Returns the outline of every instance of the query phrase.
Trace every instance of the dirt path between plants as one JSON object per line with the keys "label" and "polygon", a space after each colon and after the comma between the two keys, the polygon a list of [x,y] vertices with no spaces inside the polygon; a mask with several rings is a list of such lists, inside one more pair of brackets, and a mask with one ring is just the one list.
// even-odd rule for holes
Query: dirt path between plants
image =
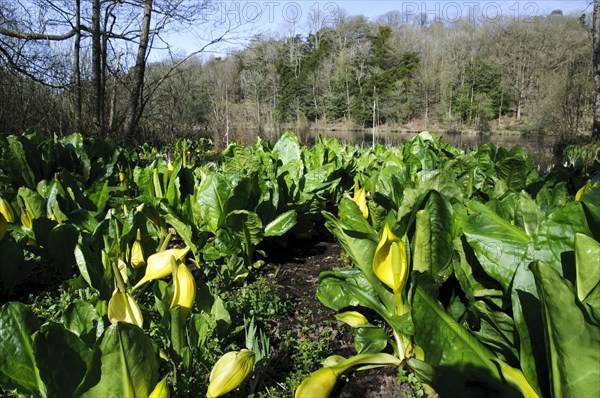
{"label": "dirt path between plants", "polygon": [[[294,309],[286,321],[280,325],[282,333],[291,330],[297,335],[307,339],[318,339],[325,328],[330,328],[329,356],[335,354],[349,357],[356,354],[353,344],[353,339],[350,328],[335,319],[335,312],[321,304],[317,298],[318,277],[321,272],[345,266],[340,259],[340,247],[335,241],[314,243],[301,247],[290,247],[271,260],[263,269],[266,275],[282,287],[281,291],[292,304]],[[397,369],[393,367],[386,367],[358,372],[353,372],[340,378],[331,397],[349,398],[354,397],[374,398],[379,397],[396,397],[411,396],[414,392],[412,385],[407,384],[397,385]],[[302,330],[311,330],[313,333],[303,334]],[[315,364],[314,370],[319,368],[321,364]]]}

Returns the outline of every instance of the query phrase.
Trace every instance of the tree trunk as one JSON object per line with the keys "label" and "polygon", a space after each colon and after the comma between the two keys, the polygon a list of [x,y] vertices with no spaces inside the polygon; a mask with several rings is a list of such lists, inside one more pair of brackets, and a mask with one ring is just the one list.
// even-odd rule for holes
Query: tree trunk
{"label": "tree trunk", "polygon": [[74,102],[75,102],[75,122],[74,124],[76,129],[80,134],[82,131],[82,94],[81,79],[80,56],[81,28],[80,23],[81,19],[80,10],[80,0],[75,0],[76,14],[75,29],[76,31],[74,41],[74,53],[73,66],[74,74],[75,96]]}
{"label": "tree trunk", "polygon": [[115,62],[115,74],[113,80],[113,84],[111,96],[110,101],[110,106],[108,110],[108,130],[112,132],[114,128],[115,117],[116,113],[117,100],[118,88],[118,76],[120,68],[120,60],[123,53],[119,53]]}
{"label": "tree trunk", "polygon": [[94,122],[96,126],[96,130],[101,133],[103,130],[103,108],[104,102],[102,86],[102,68],[101,64],[102,54],[101,41],[100,18],[101,9],[100,0],[92,0],[92,74],[93,90],[94,94],[93,98],[94,116]]}
{"label": "tree trunk", "polygon": [[153,5],[153,0],[145,0],[144,5],[144,13],[140,35],[140,41],[133,73],[133,83],[124,129],[127,137],[131,137],[139,119],[138,111],[144,80],[146,62],[146,58],[149,41],[150,31],[151,16]]}
{"label": "tree trunk", "polygon": [[594,116],[592,132],[593,137],[600,139],[600,0],[594,0],[593,25],[593,70],[595,90],[595,99]]}

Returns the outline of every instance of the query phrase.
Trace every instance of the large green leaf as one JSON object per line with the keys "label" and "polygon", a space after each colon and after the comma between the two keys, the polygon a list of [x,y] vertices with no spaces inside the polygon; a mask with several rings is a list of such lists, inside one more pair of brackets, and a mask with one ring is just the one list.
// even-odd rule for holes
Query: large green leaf
{"label": "large green leaf", "polygon": [[5,158],[2,163],[5,170],[7,170],[7,175],[19,186],[25,186],[34,189],[38,181],[43,179],[41,163],[42,161],[39,152],[25,136],[7,136],[8,146],[5,152]]}
{"label": "large green leaf", "polygon": [[81,176],[83,183],[87,182],[90,175],[91,167],[91,163],[85,148],[83,138],[81,134],[75,133],[62,138],[60,142],[64,146],[59,154],[59,159],[60,165],[68,170]]}
{"label": "large green leaf", "polygon": [[505,181],[509,189],[516,191],[520,191],[524,189],[528,183],[537,177],[537,174],[533,162],[526,153],[520,146],[515,146],[509,150],[499,147],[495,165],[497,174],[499,178]]}
{"label": "large green leaf", "polygon": [[359,305],[371,309],[377,313],[393,328],[398,332],[404,334],[408,334],[412,333],[412,326],[410,322],[406,322],[406,317],[401,317],[397,315],[383,304],[378,295],[360,270],[356,268],[349,268],[323,272],[319,276],[319,286],[317,290],[317,296],[324,305],[335,310],[339,310],[346,307]]}
{"label": "large green leaf", "polygon": [[574,257],[564,258],[564,255],[574,250],[575,236],[578,232],[590,236],[594,236],[591,228],[595,228],[594,224],[588,221],[587,216],[586,207],[580,202],[572,202],[549,215],[547,219],[542,223],[533,239],[534,245],[534,250],[529,259],[530,261],[537,260],[543,261],[557,270],[561,272],[563,260],[568,260],[569,264],[569,268],[574,269]]}
{"label": "large green leaf", "polygon": [[112,270],[104,267],[101,259],[101,255],[92,251],[88,246],[77,244],[74,250],[74,254],[75,262],[83,278],[89,285],[91,287],[99,291],[101,298],[105,299],[109,299],[112,294],[113,277]]}
{"label": "large green leaf", "polygon": [[45,248],[50,257],[55,263],[58,270],[65,276],[70,274],[73,268],[76,263],[74,253],[79,237],[79,232],[76,227],[70,224],[59,224],[51,230],[48,236],[47,246]]}
{"label": "large green leaf", "polygon": [[210,231],[214,233],[223,223],[226,215],[224,212],[226,203],[230,196],[233,189],[231,184],[226,177],[217,173],[207,175],[196,196],[196,204],[199,208],[199,212],[203,221]]}
{"label": "large green leaf", "polygon": [[366,353],[373,354],[381,352],[387,345],[388,336],[387,336],[383,327],[369,325],[367,326],[359,327],[353,331],[354,337],[354,345],[358,354]]}
{"label": "large green leaf", "polygon": [[37,394],[43,388],[36,363],[32,345],[32,335],[39,329],[39,324],[32,311],[25,305],[19,302],[8,302],[0,308],[0,373],[11,382],[8,388],[16,388],[20,391],[33,393]]}
{"label": "large green leaf", "polygon": [[34,335],[33,342],[33,349],[40,376],[45,385],[47,397],[68,397],[72,396],[84,377],[92,358],[92,352],[79,337],[59,324],[51,323],[42,326],[39,332]]}
{"label": "large green leaf", "polygon": [[506,292],[510,284],[520,260],[525,254],[530,238],[523,231],[507,222],[486,206],[476,201],[469,201],[468,206],[470,214],[463,219],[463,231],[469,243],[486,273],[500,283]]}
{"label": "large green leaf", "polygon": [[326,222],[326,226],[337,238],[340,244],[375,290],[379,298],[390,311],[394,311],[395,305],[394,296],[379,280],[374,274],[372,265],[375,252],[379,239],[378,235],[364,218],[358,206],[351,199],[343,198],[339,206],[339,219],[327,212],[323,212]]}
{"label": "large green leaf", "polygon": [[541,222],[545,219],[545,214],[535,201],[524,191],[521,191],[518,197],[517,205],[515,211],[515,219],[516,225],[523,229],[528,236],[533,236]]}
{"label": "large green leaf", "polygon": [[65,327],[91,346],[99,336],[103,330],[104,324],[96,308],[91,302],[80,299],[77,299],[69,305],[62,314],[62,321]]}
{"label": "large green leaf", "polygon": [[443,195],[436,191],[431,191],[428,199],[426,203],[425,208],[429,215],[430,225],[430,246],[432,275],[436,278],[440,277],[442,280],[446,280],[452,271],[453,251],[453,235],[454,223],[452,206],[449,202]]}
{"label": "large green leaf", "polygon": [[[351,292],[346,289],[347,280],[351,278],[359,281],[362,276],[359,269],[354,268],[340,269],[339,270],[322,272],[319,276],[319,283],[316,294],[322,304],[334,310],[340,310],[352,306],[358,306],[358,301]],[[368,284],[364,288],[369,289]]]}
{"label": "large green leaf", "polygon": [[170,206],[177,208],[181,201],[180,187],[179,174],[182,168],[182,161],[180,157],[176,157],[178,158],[172,164],[173,169],[169,174],[169,172],[164,175],[164,180],[168,179],[164,185],[164,196],[167,200]]}
{"label": "large green leaf", "polygon": [[165,222],[173,227],[181,237],[186,244],[191,250],[195,257],[197,255],[197,247],[193,239],[193,230],[192,226],[184,222],[172,211],[170,207],[161,202],[158,208],[164,218]]}
{"label": "large green leaf", "polygon": [[[493,353],[484,346],[466,329],[450,317],[434,296],[419,283],[415,290],[412,305],[412,315],[415,331],[415,341],[423,350],[425,354],[425,362],[434,367],[435,371],[432,382],[433,386],[442,396],[455,397],[495,397],[519,396],[518,392],[503,382],[497,367],[492,360],[494,357]],[[427,283],[424,278],[418,278]]]}
{"label": "large green leaf", "polygon": [[486,345],[495,352],[501,354],[512,361],[517,361],[518,353],[515,344],[515,329],[513,319],[506,313],[502,311],[492,309],[486,302],[479,300],[470,306],[470,310],[477,315],[480,323],[480,329],[473,334],[477,336],[478,340]]}
{"label": "large green leaf", "polygon": [[261,242],[264,236],[264,232],[262,222],[256,213],[244,210],[237,210],[229,213],[226,219],[226,225],[233,233],[236,236],[247,245],[255,245]]}
{"label": "large green leaf", "polygon": [[46,202],[44,198],[37,192],[31,189],[24,187],[20,187],[18,191],[17,199],[21,209],[25,209],[29,212],[32,217],[32,219],[45,217],[47,216],[46,209]]}
{"label": "large green leaf", "polygon": [[512,286],[511,296],[513,316],[519,337],[520,364],[523,372],[533,387],[544,395],[550,393],[550,387],[547,369],[548,358],[546,356],[544,337],[538,332],[544,328],[544,321],[542,317],[542,305],[539,298],[534,276],[528,267],[529,263],[536,260],[541,261],[558,272],[568,271],[567,277],[572,277],[575,283],[575,260],[573,254],[576,234],[581,233],[588,236],[592,235],[589,225],[584,205],[579,202],[571,202],[565,206],[552,212],[540,225],[529,246],[525,257],[518,263]]}
{"label": "large green leaf", "polygon": [[102,212],[105,210],[106,204],[110,196],[110,191],[108,185],[108,180],[95,182],[86,192],[86,194],[92,201],[96,206],[98,212]]}
{"label": "large green leaf", "polygon": [[278,216],[265,227],[265,237],[274,236],[280,236],[284,234],[292,228],[296,224],[297,216],[297,212],[293,209],[283,213]]}
{"label": "large green leaf", "polygon": [[600,326],[600,243],[585,235],[581,234],[576,234],[575,239],[576,273],[576,284],[577,298],[584,306],[587,312],[596,325]]}
{"label": "large green leaf", "polygon": [[[93,363],[94,368],[89,371],[84,384],[80,388],[83,397],[103,398],[108,397],[148,397],[158,380],[158,372],[159,366],[158,357],[148,336],[137,326],[119,322],[110,326],[105,332],[102,340],[95,354],[99,359]],[[91,388],[87,389],[92,384]]]}
{"label": "large green leaf", "polygon": [[291,132],[287,132],[280,138],[273,148],[272,152],[275,153],[284,165],[294,160],[300,160],[300,156],[301,154],[299,142],[297,136]]}
{"label": "large green leaf", "polygon": [[546,347],[551,375],[552,396],[556,398],[567,397],[595,397],[600,389],[600,328],[588,322],[577,301],[574,287],[555,270],[542,262],[533,262],[530,268],[534,275],[543,310],[543,316],[545,324],[544,332],[546,339]]}

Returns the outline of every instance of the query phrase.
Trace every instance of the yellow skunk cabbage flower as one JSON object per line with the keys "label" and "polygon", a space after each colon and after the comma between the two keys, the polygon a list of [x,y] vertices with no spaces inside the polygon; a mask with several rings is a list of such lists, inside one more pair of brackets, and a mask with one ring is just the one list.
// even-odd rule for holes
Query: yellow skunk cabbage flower
{"label": "yellow skunk cabbage flower", "polygon": [[166,376],[160,381],[159,381],[154,389],[150,394],[148,398],[168,398],[170,397],[170,393],[167,384],[167,378]]}
{"label": "yellow skunk cabbage flower", "polygon": [[209,378],[210,382],[207,393],[207,398],[215,398],[223,395],[231,391],[241,384],[251,371],[255,362],[255,355],[254,351],[243,349],[240,351],[234,351],[224,354],[214,365]]}
{"label": "yellow skunk cabbage flower", "polygon": [[0,214],[2,214],[7,222],[9,223],[13,223],[15,221],[15,217],[14,212],[9,202],[4,199],[0,196]]}
{"label": "yellow skunk cabbage flower", "polygon": [[595,184],[590,184],[590,183],[589,179],[584,186],[580,189],[578,191],[576,194],[575,199],[577,201],[579,201],[582,195],[590,191],[594,188],[600,186],[600,180],[594,183]]}
{"label": "yellow skunk cabbage flower", "polygon": [[[190,312],[195,300],[196,288],[195,279],[186,264],[179,264],[177,268],[177,272],[173,275],[174,291],[173,299],[171,305],[171,309],[177,305],[180,305],[180,312],[182,321],[184,321]],[[175,261],[173,257],[171,261]]]}
{"label": "yellow skunk cabbage flower", "polygon": [[32,220],[33,216],[30,213],[30,212],[25,209],[23,209],[20,214],[20,219],[23,226],[27,229],[32,229]]}
{"label": "yellow skunk cabbage flower", "polygon": [[349,311],[341,313],[335,315],[336,319],[340,321],[345,323],[354,328],[367,325],[369,324],[368,320],[360,313],[356,311]]}
{"label": "yellow skunk cabbage flower", "polygon": [[408,266],[405,245],[399,238],[394,235],[388,225],[386,224],[380,241],[376,249],[373,261],[373,269],[376,276],[385,284],[395,292],[401,291],[404,287],[408,278]]}
{"label": "yellow skunk cabbage flower", "polygon": [[141,234],[139,228],[136,235],[136,239],[131,247],[130,256],[130,262],[133,268],[137,268],[145,264],[142,245],[141,244]]}
{"label": "yellow skunk cabbage flower", "polygon": [[181,249],[171,249],[156,253],[148,257],[145,274],[141,280],[133,287],[133,291],[145,283],[151,280],[155,280],[163,278],[171,274],[172,272],[171,257],[174,257],[176,261],[181,260],[186,255],[189,250],[189,247]]}
{"label": "yellow skunk cabbage flower", "polygon": [[324,367],[314,372],[308,377],[303,380],[296,390],[294,397],[297,398],[328,398],[337,381],[338,376],[342,373],[343,369],[337,369],[334,367]]}
{"label": "yellow skunk cabbage flower", "polygon": [[122,171],[120,171],[118,175],[119,182],[122,183],[125,181],[125,177],[126,177],[124,172]]}
{"label": "yellow skunk cabbage flower", "polygon": [[364,188],[365,187],[358,189],[358,182],[355,183],[353,201],[357,204],[364,218],[367,219],[369,214],[367,205],[366,200],[366,192]]}
{"label": "yellow skunk cabbage flower", "polygon": [[168,161],[167,168],[168,173],[168,177],[170,178],[174,170],[173,163],[172,165],[171,161]]}
{"label": "yellow skunk cabbage flower", "polygon": [[0,241],[3,238],[8,228],[8,223],[3,214],[0,213]]}
{"label": "yellow skunk cabbage flower", "polygon": [[111,323],[124,322],[137,325],[137,326],[142,327],[143,323],[143,318],[142,313],[138,305],[134,299],[129,293],[125,293],[115,290],[108,304],[108,317]]}

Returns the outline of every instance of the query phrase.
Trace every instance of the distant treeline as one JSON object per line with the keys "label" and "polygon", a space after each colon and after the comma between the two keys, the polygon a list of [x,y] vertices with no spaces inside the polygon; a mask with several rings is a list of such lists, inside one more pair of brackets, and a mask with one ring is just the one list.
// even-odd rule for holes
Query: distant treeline
{"label": "distant treeline", "polygon": [[[290,127],[298,130],[309,127],[367,128],[373,125],[399,128],[440,130],[515,131],[568,135],[590,130],[593,116],[594,90],[592,71],[592,39],[589,18],[563,15],[559,10],[549,15],[525,19],[506,17],[493,21],[462,20],[455,23],[421,20],[403,23],[399,12],[391,12],[374,21],[358,16],[339,15],[333,24],[313,19],[312,34],[289,37],[254,37],[246,48],[223,58],[200,59],[193,58],[180,62],[169,61],[147,64],[145,81],[147,97],[140,113],[135,138],[147,140],[167,140],[176,136],[211,136],[218,145],[228,140],[254,141],[257,134],[269,138]],[[0,67],[0,99],[4,105],[0,117],[0,128],[5,132],[18,132],[34,124],[51,131],[67,133],[74,129],[72,97],[68,89],[57,90],[43,86],[26,77],[13,75]],[[105,100],[117,121],[123,111],[129,82],[128,73],[116,69],[105,81],[108,93]],[[118,137],[118,127],[109,133]]]}

